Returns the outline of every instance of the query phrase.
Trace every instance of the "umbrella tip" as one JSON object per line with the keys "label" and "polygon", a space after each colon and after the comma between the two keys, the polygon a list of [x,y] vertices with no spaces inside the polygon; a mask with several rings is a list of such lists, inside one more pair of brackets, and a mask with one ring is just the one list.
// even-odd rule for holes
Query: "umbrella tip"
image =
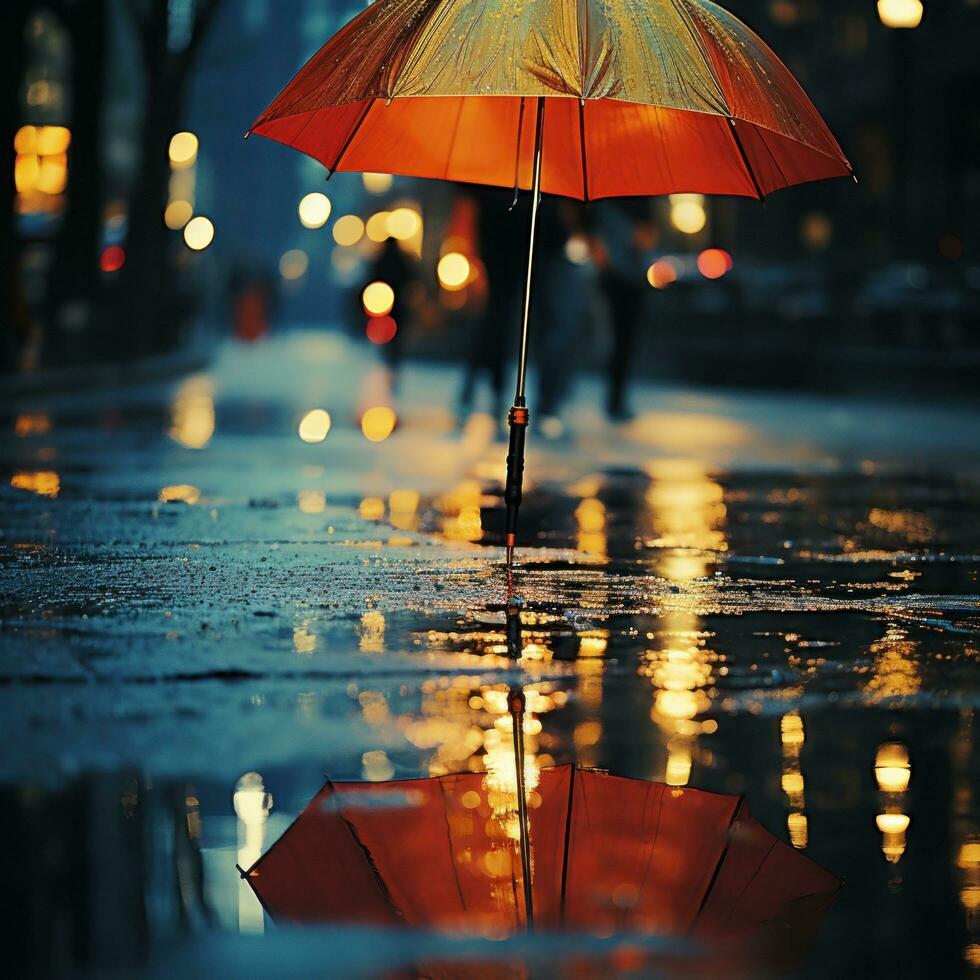
{"label": "umbrella tip", "polygon": [[509,543],[506,547],[506,564],[508,569],[511,569],[513,567],[514,545]]}

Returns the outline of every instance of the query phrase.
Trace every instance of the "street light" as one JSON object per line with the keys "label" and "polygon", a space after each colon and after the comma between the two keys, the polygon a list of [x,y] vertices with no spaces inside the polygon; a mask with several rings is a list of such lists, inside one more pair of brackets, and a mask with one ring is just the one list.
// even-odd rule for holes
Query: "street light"
{"label": "street light", "polygon": [[920,25],[924,13],[922,0],[877,0],[877,10],[880,21],[887,28],[894,29],[894,61],[892,87],[894,95],[895,116],[893,127],[895,206],[893,216],[893,245],[897,253],[910,253],[909,226],[909,156],[911,148],[909,133],[912,104],[914,60],[911,48],[911,31]]}
{"label": "street light", "polygon": [[881,21],[886,27],[898,29],[913,29],[919,26],[923,16],[923,5],[921,0],[877,0],[877,11]]}

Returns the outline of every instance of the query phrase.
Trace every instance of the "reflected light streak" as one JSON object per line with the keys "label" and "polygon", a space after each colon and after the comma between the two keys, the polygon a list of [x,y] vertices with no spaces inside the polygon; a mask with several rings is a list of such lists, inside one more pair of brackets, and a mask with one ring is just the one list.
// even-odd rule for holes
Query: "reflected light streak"
{"label": "reflected light streak", "polygon": [[215,410],[211,383],[205,378],[200,377],[188,379],[179,387],[171,406],[171,417],[172,423],[168,433],[171,439],[188,448],[201,449],[208,445],[215,432]]}
{"label": "reflected light streak", "polygon": [[26,491],[43,497],[56,498],[60,492],[60,477],[55,471],[34,471],[32,472],[18,472],[12,475],[9,483],[12,488]]}
{"label": "reflected light streak", "polygon": [[[239,778],[233,797],[234,810],[238,818],[238,840],[237,863],[243,869],[249,869],[261,855],[268,816],[273,807],[272,795],[265,791],[264,783],[260,774],[251,771]],[[239,883],[239,932],[246,934],[262,934],[264,930],[264,912],[254,892],[244,878]]]}

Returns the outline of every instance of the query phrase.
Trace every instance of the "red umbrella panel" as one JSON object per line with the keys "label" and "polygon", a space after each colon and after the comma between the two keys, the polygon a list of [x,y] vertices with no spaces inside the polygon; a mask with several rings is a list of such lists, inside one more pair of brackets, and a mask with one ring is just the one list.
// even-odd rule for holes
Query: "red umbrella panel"
{"label": "red umbrella panel", "polygon": [[[529,793],[532,891],[536,931],[567,930],[604,937],[616,934],[687,937],[745,963],[776,957],[783,963],[799,955],[841,885],[838,879],[763,828],[751,815],[744,799],[564,766],[541,771],[539,784]],[[328,783],[271,849],[244,874],[269,914],[280,923],[343,922],[408,927],[499,937],[523,932],[527,926],[514,786],[498,786],[488,773],[467,773],[386,783]]]}

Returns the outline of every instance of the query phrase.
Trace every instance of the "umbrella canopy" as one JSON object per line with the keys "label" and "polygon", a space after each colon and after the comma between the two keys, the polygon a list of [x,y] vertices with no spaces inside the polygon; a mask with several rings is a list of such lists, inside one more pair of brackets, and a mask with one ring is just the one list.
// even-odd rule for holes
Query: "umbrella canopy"
{"label": "umbrella canopy", "polygon": [[694,192],[759,197],[789,185],[852,173],[840,147],[796,80],[760,38],[731,14],[708,0],[380,0],[351,21],[314,56],[250,130],[308,153],[332,171],[376,171],[502,186],[532,187],[536,99],[545,99],[541,184],[543,192],[587,200],[613,196]]}
{"label": "umbrella canopy", "polygon": [[[566,766],[543,770],[531,796],[532,892],[538,929],[566,929],[607,936],[618,933],[692,937],[736,954],[778,949],[799,951],[838,891],[839,880],[765,830],[750,814],[743,799]],[[522,931],[526,923],[513,786],[501,786],[487,773],[469,773],[379,784],[328,783],[277,842],[244,874],[268,912],[281,923],[341,922],[398,925],[501,936]]]}
{"label": "umbrella canopy", "polygon": [[324,163],[330,171],[374,171],[532,189],[532,205],[516,393],[509,416],[510,434],[505,490],[507,566],[512,565],[522,493],[526,431],[530,422],[525,395],[533,260],[538,202],[542,192],[582,199],[687,192],[763,197],[770,191],[812,180],[852,174],[851,168],[823,120],[785,66],[749,28],[710,0],[379,0],[339,31],[302,69],[250,130],[305,152]]}

